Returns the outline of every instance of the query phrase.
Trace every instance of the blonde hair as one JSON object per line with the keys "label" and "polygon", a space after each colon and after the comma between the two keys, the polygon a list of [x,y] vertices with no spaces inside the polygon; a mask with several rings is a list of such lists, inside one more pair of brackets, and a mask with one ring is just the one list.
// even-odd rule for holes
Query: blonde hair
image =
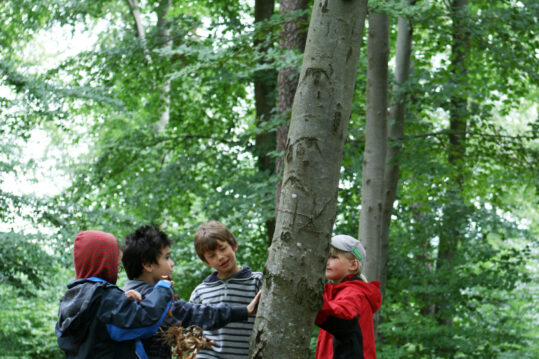
{"label": "blonde hair", "polygon": [[348,259],[351,260],[357,260],[358,262],[358,269],[353,273],[360,277],[360,279],[364,281],[364,282],[368,282],[368,281],[365,275],[361,273],[361,263],[353,254],[349,252],[343,251],[332,246],[330,246],[330,255],[342,255]]}

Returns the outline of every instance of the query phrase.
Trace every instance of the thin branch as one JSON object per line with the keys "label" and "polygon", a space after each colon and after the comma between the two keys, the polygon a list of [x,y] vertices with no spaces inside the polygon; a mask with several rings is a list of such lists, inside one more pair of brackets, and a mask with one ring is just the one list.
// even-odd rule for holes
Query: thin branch
{"label": "thin branch", "polygon": [[478,132],[459,132],[455,131],[441,130],[443,131],[425,133],[421,134],[405,135],[404,138],[420,138],[441,136],[452,135],[457,135],[466,136],[468,135],[486,137],[490,138],[511,139],[526,139],[530,140],[537,139],[538,135],[518,135],[514,136],[508,135],[493,134]]}

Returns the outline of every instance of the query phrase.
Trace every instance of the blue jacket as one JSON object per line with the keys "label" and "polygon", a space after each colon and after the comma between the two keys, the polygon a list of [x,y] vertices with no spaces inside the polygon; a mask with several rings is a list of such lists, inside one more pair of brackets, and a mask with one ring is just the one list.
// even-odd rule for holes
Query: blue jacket
{"label": "blue jacket", "polygon": [[160,281],[155,287],[151,295],[147,296],[140,304],[133,300],[126,297],[123,291],[118,287],[99,278],[91,278],[74,280],[68,284],[68,288],[60,303],[58,320],[55,330],[59,346],[66,354],[66,358],[98,358],[102,359],[145,358],[144,354],[135,348],[141,346],[137,342],[138,338],[152,336],[159,327],[168,312],[173,294],[169,282]]}
{"label": "blue jacket", "polygon": [[[194,325],[200,326],[204,329],[213,329],[220,328],[231,322],[248,320],[248,315],[246,306],[231,306],[227,304],[212,305],[196,304],[177,299],[173,302],[171,308],[172,318],[166,317],[161,326],[161,330],[165,331],[170,326],[181,322],[184,328]],[[142,340],[146,353],[150,359],[167,359],[171,358],[171,351],[169,346],[163,345],[159,332],[150,338]],[[136,280],[129,280],[123,288],[125,291],[133,289],[137,291],[145,298],[149,296],[153,293],[154,289],[153,285],[144,281]]]}

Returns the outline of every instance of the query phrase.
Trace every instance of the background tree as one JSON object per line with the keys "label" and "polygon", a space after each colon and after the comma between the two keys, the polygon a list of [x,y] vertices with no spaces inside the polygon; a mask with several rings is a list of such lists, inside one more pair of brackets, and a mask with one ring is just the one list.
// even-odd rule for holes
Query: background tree
{"label": "background tree", "polygon": [[[257,122],[256,127],[259,129],[265,129],[272,122],[274,110],[276,103],[276,96],[277,74],[274,68],[273,69],[260,70],[254,73],[254,80],[255,106]],[[258,168],[264,177],[269,178],[274,171],[275,167],[275,159],[271,154],[275,149],[276,138],[274,130],[263,130],[255,138],[256,143],[255,146],[256,150],[254,154],[258,157],[257,162]],[[255,0],[254,18],[255,24],[262,24],[270,19],[274,14],[275,0]],[[255,35],[254,46],[263,54],[267,54],[268,51],[273,48],[272,37],[267,37],[267,24]],[[268,243],[270,243],[273,235],[275,224],[275,218],[272,214],[266,221],[266,228]],[[268,59],[262,57],[259,62],[263,66],[268,63]]]}
{"label": "background tree", "polygon": [[369,280],[380,280],[380,274],[382,222],[384,207],[384,174],[386,166],[387,133],[388,71],[389,41],[389,20],[387,14],[377,13],[370,10],[369,15],[368,45],[367,50],[368,56],[366,100],[365,149],[364,148],[361,193],[361,209],[359,231],[358,237],[365,247],[367,254],[363,270]]}
{"label": "background tree", "polygon": [[[389,249],[389,238],[391,219],[394,203],[397,196],[397,191],[399,179],[400,165],[400,154],[401,152],[404,126],[407,94],[408,93],[406,85],[409,77],[411,63],[413,26],[408,18],[403,15],[398,15],[397,35],[395,49],[395,58],[394,81],[392,91],[393,96],[390,109],[388,115],[388,124],[386,151],[386,161],[384,173],[383,208],[380,240],[381,246],[379,265],[379,269],[382,295],[385,291],[387,273],[387,265]],[[411,5],[415,4],[416,0],[402,0],[403,3]]]}

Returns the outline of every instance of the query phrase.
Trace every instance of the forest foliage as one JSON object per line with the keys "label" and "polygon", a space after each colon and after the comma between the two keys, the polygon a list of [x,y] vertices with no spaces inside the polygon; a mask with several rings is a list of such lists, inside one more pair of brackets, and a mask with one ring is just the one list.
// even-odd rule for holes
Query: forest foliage
{"label": "forest foliage", "polygon": [[[71,244],[79,230],[96,229],[110,232],[120,239],[141,224],[157,224],[174,239],[175,289],[183,299],[210,271],[195,254],[191,239],[198,224],[213,218],[229,226],[239,240],[238,262],[261,271],[267,258],[268,239],[266,221],[274,217],[276,175],[259,169],[256,137],[286,123],[290,113],[280,113],[274,103],[272,117],[262,122],[256,120],[252,78],[257,71],[301,66],[301,53],[279,48],[279,25],[304,14],[275,15],[263,22],[253,23],[253,1],[207,0],[188,2],[173,0],[140,1],[144,38],[138,34],[128,1],[30,0],[7,0],[0,3],[0,228],[0,345],[2,358],[62,358],[54,333],[58,303],[67,282],[73,278]],[[394,62],[397,16],[406,16],[414,26],[411,77],[402,88],[407,104],[398,189],[391,222],[387,280],[376,347],[380,358],[531,358],[539,356],[538,298],[539,280],[539,166],[538,78],[539,58],[539,2],[531,0],[515,1],[468,0],[459,20],[466,30],[466,77],[458,77],[451,65],[452,1],[389,1],[369,1],[370,9],[390,15],[390,73]],[[365,44],[361,52],[342,168],[334,233],[358,234],[361,203],[362,164],[365,135],[365,94],[367,61]],[[466,100],[466,150],[457,167],[450,159],[451,140],[450,115],[455,94]],[[445,273],[436,266],[440,238],[451,225],[463,227],[451,268]],[[49,159],[54,158],[54,169],[46,168],[45,176],[57,176],[59,194],[38,195],[25,191],[23,177],[39,183]],[[28,159],[24,152],[36,148],[36,132],[47,133],[48,147]],[[443,302],[450,325],[431,310],[434,298]],[[165,110],[171,114],[164,128],[157,126]],[[283,154],[273,150],[266,154],[275,159]],[[457,193],[454,178],[463,178]],[[49,47],[58,45],[63,54]],[[167,14],[159,13],[168,3]]]}

